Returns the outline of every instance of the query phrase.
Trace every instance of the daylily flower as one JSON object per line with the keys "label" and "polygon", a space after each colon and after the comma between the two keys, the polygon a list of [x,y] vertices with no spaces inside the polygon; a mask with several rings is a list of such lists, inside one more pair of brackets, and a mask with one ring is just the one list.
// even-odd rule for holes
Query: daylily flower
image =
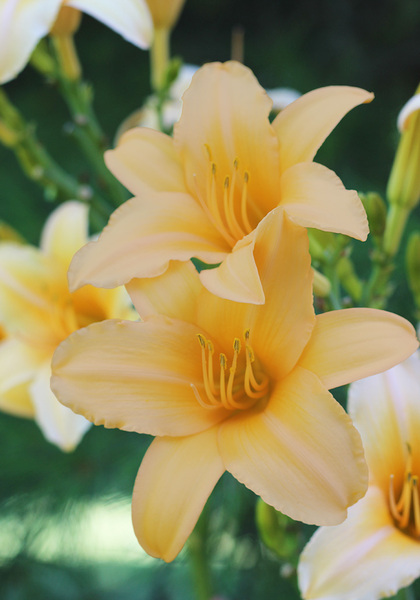
{"label": "daylily flower", "polygon": [[0,344],[0,409],[18,416],[33,417],[48,440],[67,451],[75,447],[90,425],[88,421],[60,404],[53,395],[49,386],[51,357],[57,345],[73,331],[92,322],[112,317],[135,318],[131,303],[124,289],[100,290],[89,286],[72,295],[68,290],[66,274],[73,253],[87,241],[87,206],[77,202],[68,202],[59,207],[48,219],[43,230],[40,249],[28,245],[8,243],[0,243],[0,321],[4,328],[5,338]]}
{"label": "daylily flower", "polygon": [[366,496],[350,509],[347,520],[336,527],[318,529],[303,552],[298,570],[301,593],[305,599],[327,600],[375,600],[393,595],[420,575],[420,508],[418,478],[420,473],[420,355],[417,351],[408,360],[386,372],[352,384],[349,393],[349,411],[362,437],[370,476],[369,488]]}
{"label": "daylily flower", "polygon": [[[171,130],[176,122],[180,119],[182,112],[182,97],[191,84],[192,78],[199,67],[191,64],[183,64],[180,69],[177,77],[169,89],[167,100],[163,103],[162,110],[162,120],[165,131]],[[146,127],[159,130],[161,126],[157,110],[159,99],[156,95],[150,95],[142,107],[131,114],[123,121],[118,129],[115,139],[118,142],[123,133],[134,127]],[[299,97],[300,93],[293,89],[287,88],[274,88],[266,91],[269,97],[273,102],[272,111],[277,113]]]}
{"label": "daylily flower", "polygon": [[97,19],[123,36],[127,40],[141,48],[146,48],[150,45],[153,29],[151,17],[145,0],[83,0],[0,0],[0,83],[2,84],[14,78],[25,66],[39,41],[50,32],[60,15],[60,9],[66,10],[70,7],[84,12]]}
{"label": "daylily flower", "polygon": [[184,98],[182,115],[174,130],[174,138],[145,128],[130,130],[122,138],[117,148],[106,153],[106,162],[111,170],[136,197],[117,209],[98,241],[81,250],[74,259],[69,274],[71,287],[76,288],[88,283],[101,287],[112,287],[126,283],[135,277],[154,277],[163,273],[171,260],[185,261],[195,257],[207,263],[222,264],[217,268],[203,271],[200,275],[203,284],[212,292],[225,298],[241,302],[264,303],[264,295],[254,257],[255,237],[266,215],[273,211],[285,211],[299,225],[343,233],[362,239],[366,238],[368,230],[366,215],[356,192],[347,191],[334,173],[312,160],[321,143],[348,110],[372,99],[372,95],[360,89],[347,87],[327,87],[306,94],[285,108],[270,125],[268,118],[272,103],[249,69],[235,61],[222,64],[208,64],[197,71]]}
{"label": "daylily flower", "polygon": [[315,316],[312,303],[312,276],[306,231],[277,211],[267,216],[256,237],[255,258],[266,293],[265,305],[240,304],[219,298],[202,287],[192,264],[175,262],[161,278],[133,280],[128,287],[134,303],[144,321],[135,323],[113,320],[92,325],[71,335],[56,351],[53,360],[52,389],[62,403],[98,424],[156,436],[141,463],[133,494],[133,523],[139,542],[149,554],[170,561],[180,552],[213,488],[225,469],[279,511],[309,523],[339,524],[345,517],[347,508],[366,492],[367,474],[360,439],[348,416],[327,390],[384,369],[412,353],[418,345],[412,325],[396,315],[372,309],[349,309]]}

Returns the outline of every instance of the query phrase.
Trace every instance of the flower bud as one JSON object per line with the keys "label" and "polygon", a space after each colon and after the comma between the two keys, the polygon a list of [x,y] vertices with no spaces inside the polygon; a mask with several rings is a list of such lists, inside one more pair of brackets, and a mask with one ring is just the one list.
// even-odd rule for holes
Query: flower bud
{"label": "flower bud", "polygon": [[420,309],[420,232],[412,232],[407,245],[406,254],[406,261],[407,279],[415,301],[417,308]]}
{"label": "flower bud", "polygon": [[341,284],[354,301],[359,302],[362,296],[362,284],[355,272],[353,263],[348,256],[341,256],[337,264],[337,274]]}
{"label": "flower bud", "polygon": [[271,506],[266,504],[261,498],[258,498],[256,508],[256,521],[262,542],[271,550],[281,558],[295,564],[297,559],[299,541],[296,532],[290,530],[291,525],[294,523],[292,519],[277,511]]}
{"label": "flower bud", "polygon": [[60,10],[56,19],[50,31],[52,35],[60,36],[64,36],[73,35],[77,30],[80,24],[81,20],[81,12],[74,8],[67,6],[63,6]]}
{"label": "flower bud", "polygon": [[397,252],[409,213],[418,204],[420,197],[420,85],[414,96],[401,110],[398,120],[398,124],[402,132],[387,187],[387,197],[390,204],[390,212],[388,217],[384,239],[384,251],[392,257]]}
{"label": "flower bud", "polygon": [[387,210],[386,204],[380,195],[374,192],[370,192],[366,194],[359,194],[360,197],[366,212],[369,224],[370,232],[374,238],[381,238],[384,233],[386,220]]}
{"label": "flower bud", "polygon": [[177,20],[185,2],[185,0],[146,0],[152,17],[155,29],[165,29],[169,30],[173,28]]}

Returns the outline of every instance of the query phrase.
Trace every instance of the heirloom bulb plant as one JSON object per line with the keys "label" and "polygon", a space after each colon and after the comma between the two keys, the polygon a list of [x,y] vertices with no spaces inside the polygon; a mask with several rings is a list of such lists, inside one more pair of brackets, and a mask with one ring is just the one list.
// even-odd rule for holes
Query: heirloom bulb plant
{"label": "heirloom bulb plant", "polygon": [[106,161],[111,171],[136,196],[116,210],[98,241],[90,244],[77,253],[70,268],[69,281],[73,290],[87,283],[100,287],[114,287],[140,277],[155,277],[167,270],[170,260],[186,261],[194,257],[217,268],[201,271],[200,278],[205,287],[220,297],[240,302],[262,304],[266,298],[254,256],[255,240],[267,214],[284,210],[297,224],[346,234],[364,240],[368,232],[366,214],[356,192],[346,190],[337,176],[327,168],[312,161],[318,148],[349,109],[372,99],[372,94],[357,88],[333,86],[310,92],[287,106],[270,125],[269,118],[272,102],[249,69],[236,62],[207,64],[196,72],[189,88],[184,95],[182,116],[175,126],[173,137],[145,128],[137,128],[124,133],[116,149],[106,153]]}
{"label": "heirloom bulb plant", "polygon": [[95,321],[113,317],[128,318],[137,318],[125,289],[101,290],[89,286],[71,295],[69,291],[66,277],[68,266],[75,251],[87,241],[88,214],[86,205],[76,202],[66,202],[51,214],[44,227],[39,248],[27,244],[6,242],[0,243],[0,321],[4,338],[0,343],[0,409],[16,416],[34,418],[48,440],[66,451],[73,450],[91,424],[59,403],[50,390],[51,359],[56,346],[73,331]]}
{"label": "heirloom bulb plant", "polygon": [[347,520],[338,526],[329,528],[321,527],[314,535],[302,553],[298,570],[300,589],[304,600],[354,600],[376,600],[396,594],[399,589],[412,583],[420,574],[420,502],[419,497],[420,451],[419,429],[420,425],[420,355],[418,351],[407,360],[384,373],[373,376],[354,383],[350,386],[348,409],[361,435],[370,476],[368,493],[355,506],[350,508]]}
{"label": "heirloom bulb plant", "polygon": [[170,561],[178,554],[193,528],[208,497],[225,470],[278,510],[298,520],[310,523],[338,524],[346,517],[347,508],[364,495],[367,485],[367,472],[360,437],[346,413],[327,390],[385,369],[410,355],[418,346],[413,327],[398,315],[371,309],[348,309],[315,316],[312,301],[312,274],[306,229],[294,224],[281,209],[266,216],[255,236],[254,258],[266,295],[265,304],[236,303],[213,295],[203,288],[192,264],[175,261],[162,277],[132,280],[127,288],[143,321],[134,322],[112,320],[94,324],[71,335],[54,353],[51,386],[62,403],[97,424],[156,436],[145,455],[136,479],[132,504],[133,524],[139,542],[150,555]]}

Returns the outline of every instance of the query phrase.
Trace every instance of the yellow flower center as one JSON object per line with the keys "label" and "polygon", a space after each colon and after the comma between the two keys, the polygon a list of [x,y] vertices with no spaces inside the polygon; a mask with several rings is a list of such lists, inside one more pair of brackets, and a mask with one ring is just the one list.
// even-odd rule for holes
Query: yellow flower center
{"label": "yellow flower center", "polygon": [[194,392],[200,405],[207,409],[214,409],[223,407],[228,410],[241,410],[250,408],[258,401],[266,397],[269,390],[269,379],[260,369],[256,369],[257,377],[254,371],[256,362],[253,350],[249,344],[249,329],[244,333],[245,345],[245,356],[241,355],[241,341],[235,337],[233,344],[233,356],[230,368],[229,369],[226,354],[219,353],[219,373],[218,382],[214,370],[214,347],[211,341],[206,339],[202,334],[197,335],[200,344],[202,353],[202,367],[204,387],[206,395],[204,400],[194,387]]}
{"label": "yellow flower center", "polygon": [[406,464],[402,489],[397,501],[394,486],[394,474],[390,474],[389,491],[389,507],[396,526],[410,535],[416,538],[420,538],[420,503],[418,485],[418,476],[412,474],[412,459],[411,448],[407,443],[408,449],[408,456]]}
{"label": "yellow flower center", "polygon": [[264,215],[250,199],[248,191],[249,173],[245,170],[240,176],[239,161],[235,159],[230,173],[220,173],[212,157],[210,146],[205,145],[209,160],[208,165],[207,184],[205,198],[198,194],[200,204],[215,227],[228,243],[232,247],[241,239],[252,231]]}

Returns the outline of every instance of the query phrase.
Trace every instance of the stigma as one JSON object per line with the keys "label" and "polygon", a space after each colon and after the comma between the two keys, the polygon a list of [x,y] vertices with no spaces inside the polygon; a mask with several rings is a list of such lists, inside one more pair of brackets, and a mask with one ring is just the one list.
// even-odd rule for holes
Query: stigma
{"label": "stigma", "polygon": [[206,397],[203,399],[195,387],[194,392],[199,403],[204,408],[209,409],[224,408],[228,410],[242,410],[250,408],[267,395],[269,390],[269,378],[259,370],[255,374],[255,358],[254,353],[249,343],[249,329],[244,334],[244,352],[242,352],[242,345],[239,338],[235,338],[233,342],[233,356],[229,367],[227,356],[220,352],[217,366],[214,354],[214,347],[211,341],[206,339],[201,333],[197,335],[201,350],[203,380]]}

